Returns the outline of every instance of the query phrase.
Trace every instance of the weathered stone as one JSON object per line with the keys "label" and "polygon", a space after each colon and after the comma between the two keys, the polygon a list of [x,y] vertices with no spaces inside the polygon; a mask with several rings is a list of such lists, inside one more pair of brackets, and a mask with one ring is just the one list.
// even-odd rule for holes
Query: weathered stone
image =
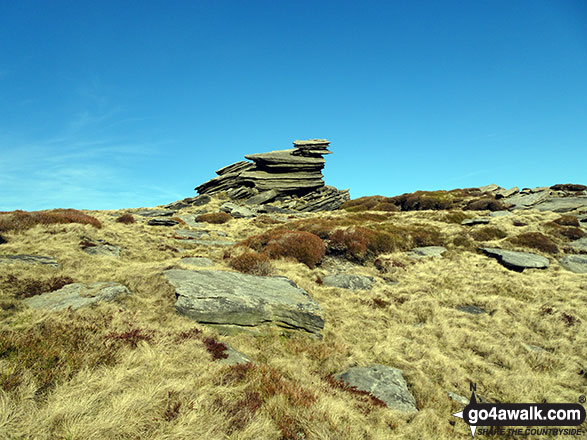
{"label": "weathered stone", "polygon": [[572,211],[581,208],[587,208],[587,196],[575,196],[577,197],[553,198],[549,198],[538,203],[533,206],[540,211],[551,211],[561,213]]}
{"label": "weathered stone", "polygon": [[357,290],[367,290],[371,288],[375,282],[374,278],[370,276],[356,275],[349,274],[343,273],[338,274],[328,275],[322,278],[323,284],[326,286]]}
{"label": "weathered stone", "polygon": [[83,248],[84,252],[91,255],[96,255],[116,257],[116,258],[120,257],[121,248],[115,245],[104,243],[106,244],[98,244],[94,246],[90,246]]}
{"label": "weathered stone", "polygon": [[494,211],[489,214],[489,215],[494,218],[501,217],[505,217],[514,215],[509,211]]}
{"label": "weathered stone", "polygon": [[208,258],[202,257],[190,257],[186,258],[182,258],[179,262],[182,264],[199,267],[209,267],[214,265],[213,261]]}
{"label": "weathered stone", "polygon": [[198,239],[187,239],[183,240],[178,240],[185,244],[199,245],[204,246],[232,246],[236,244],[236,242],[228,240]]}
{"label": "weathered stone", "polygon": [[481,187],[479,187],[479,190],[483,192],[495,192],[500,190],[504,190],[505,189],[495,184],[491,184]]}
{"label": "weathered stone", "polygon": [[512,209],[528,209],[540,202],[546,200],[549,196],[549,192],[530,193],[520,192],[520,193],[506,199],[505,200],[508,204],[512,205]]}
{"label": "weathered stone", "polygon": [[464,219],[461,223],[461,225],[470,226],[482,224],[486,224],[490,223],[491,219],[492,218],[486,217],[475,217],[477,218]]}
{"label": "weathered stone", "polygon": [[539,269],[547,268],[549,265],[548,259],[542,256],[531,253],[512,251],[495,248],[481,248],[481,251],[487,255],[498,260],[498,262],[507,268],[518,271],[522,271],[527,268],[541,268]]}
{"label": "weathered stone", "polygon": [[469,403],[469,399],[465,398],[465,397],[455,393],[448,391],[450,392],[447,392],[449,398],[457,403],[462,406],[467,406]]}
{"label": "weathered stone", "polygon": [[220,206],[220,211],[225,212],[231,214],[232,217],[237,218],[251,218],[256,216],[256,214],[248,208],[243,206],[238,205],[230,202],[227,202]]}
{"label": "weathered stone", "polygon": [[276,190],[272,190],[264,191],[248,199],[246,202],[247,205],[259,205],[267,203],[275,199],[279,194]]}
{"label": "weathered stone", "polygon": [[341,380],[347,385],[370,393],[385,403],[390,409],[399,410],[405,412],[417,412],[416,400],[409,390],[406,382],[403,376],[402,370],[382,365],[373,365],[366,367],[354,367],[334,377]]}
{"label": "weathered stone", "polygon": [[307,140],[295,140],[293,143],[295,147],[299,148],[306,147],[308,146],[313,148],[317,148],[320,146],[324,147],[322,148],[327,148],[330,142],[328,140],[324,139],[311,139]]}
{"label": "weathered stone", "polygon": [[192,230],[178,229],[174,231],[174,233],[176,235],[176,239],[178,237],[185,239],[200,239],[204,237],[209,237],[209,231],[205,230]]}
{"label": "weathered stone", "polygon": [[145,217],[164,217],[171,216],[175,214],[174,210],[165,209],[167,210],[146,210],[135,212],[134,214]]}
{"label": "weathered stone", "polygon": [[187,198],[165,205],[166,209],[178,210],[186,207],[195,206],[201,206],[207,204],[211,200],[210,196],[206,195],[201,195],[191,198]]}
{"label": "weathered stone", "polygon": [[290,171],[293,169],[298,170],[320,170],[324,168],[325,160],[321,157],[310,157],[293,155],[294,149],[283,150],[247,155],[244,157],[255,162],[258,168],[265,169],[270,169]]}
{"label": "weathered stone", "polygon": [[261,192],[273,189],[279,192],[292,193],[301,190],[310,190],[324,185],[322,172],[318,171],[290,172],[274,173],[258,170],[243,172],[240,176],[243,182],[247,182],[253,185]]}
{"label": "weathered stone", "polygon": [[253,164],[249,162],[245,161],[240,161],[222,168],[216,171],[217,176],[218,175],[222,175],[241,172],[245,170],[254,168]]}
{"label": "weathered stone", "polygon": [[256,209],[258,213],[265,213],[286,214],[291,214],[295,212],[291,210],[271,205],[263,205]]}
{"label": "weathered stone", "polygon": [[32,308],[39,309],[46,309],[52,311],[58,311],[70,307],[74,310],[101,301],[112,301],[122,295],[130,294],[125,285],[113,282],[97,282],[88,285],[80,283],[75,283],[67,285],[60,289],[52,292],[34,296],[24,300],[25,303]]}
{"label": "weathered stone", "polygon": [[284,203],[284,207],[298,211],[303,212],[329,211],[338,209],[342,204],[350,199],[349,190],[339,190],[331,186],[324,186],[313,191],[299,198]]}
{"label": "weathered stone", "polygon": [[236,350],[227,344],[225,344],[227,348],[224,352],[227,356],[226,358],[221,358],[216,361],[222,364],[229,365],[245,364],[251,362],[251,361],[247,356],[240,352]]}
{"label": "weathered stone", "polygon": [[508,190],[504,189],[503,189],[495,191],[495,195],[496,199],[498,199],[510,197],[518,193],[519,192],[519,188],[518,187],[514,187]]}
{"label": "weathered stone", "polygon": [[195,219],[195,215],[193,214],[186,214],[182,215],[176,216],[185,222],[188,226],[195,228],[201,228],[206,226],[206,224],[204,223],[196,222]]}
{"label": "weathered stone", "polygon": [[576,249],[581,252],[587,252],[587,236],[586,236],[577,240],[571,241],[570,246]]}
{"label": "weathered stone", "polygon": [[18,254],[20,255],[0,255],[0,263],[4,263],[8,264],[15,263],[35,264],[48,265],[54,267],[59,267],[59,263],[52,257],[44,256]]}
{"label": "weathered stone", "polygon": [[456,306],[457,310],[467,313],[475,315],[489,313],[484,309],[474,305],[463,305],[461,306]]}
{"label": "weathered stone", "polygon": [[567,255],[559,261],[562,266],[566,269],[572,272],[577,273],[587,273],[587,255]]}
{"label": "weathered stone", "polygon": [[248,199],[257,195],[259,190],[251,187],[241,186],[242,187],[233,188],[229,189],[226,193],[231,200],[235,200]]}
{"label": "weathered stone", "polygon": [[298,329],[313,333],[319,333],[324,325],[323,312],[319,305],[302,289],[286,277],[264,277],[224,271],[192,271],[174,269],[163,272],[176,291],[176,309],[179,313],[187,316],[201,323],[246,326],[258,326],[269,323],[290,329]]}
{"label": "weathered stone", "polygon": [[442,254],[448,250],[441,246],[428,246],[416,248],[409,252],[408,255],[414,258],[433,257],[442,257]]}
{"label": "weathered stone", "polygon": [[178,224],[179,224],[179,222],[175,220],[169,219],[159,218],[155,218],[148,221],[147,224],[151,226],[174,226]]}

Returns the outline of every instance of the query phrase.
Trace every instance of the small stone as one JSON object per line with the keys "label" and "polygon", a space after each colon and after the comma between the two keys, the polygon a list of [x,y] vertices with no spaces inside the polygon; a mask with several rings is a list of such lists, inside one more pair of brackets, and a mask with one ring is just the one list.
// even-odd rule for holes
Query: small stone
{"label": "small stone", "polygon": [[461,305],[463,306],[458,306],[457,309],[463,312],[476,315],[488,313],[485,309],[478,307],[474,305]]}
{"label": "small stone", "polygon": [[482,224],[486,224],[490,223],[491,219],[492,218],[486,217],[475,217],[477,218],[465,219],[461,222],[461,225],[470,226]]}
{"label": "small stone", "polygon": [[225,344],[227,348],[224,353],[228,355],[228,357],[219,359],[216,361],[222,364],[229,365],[245,364],[251,362],[251,361],[247,356],[240,352],[236,350],[227,344]]}
{"label": "small stone", "polygon": [[442,254],[448,250],[441,246],[428,246],[416,248],[409,252],[408,255],[414,258],[435,257],[442,257]]}
{"label": "small stone", "polygon": [[84,247],[83,251],[88,254],[93,255],[109,256],[119,258],[120,256],[121,249],[119,246],[108,244],[97,244],[99,245]]}
{"label": "small stone", "polygon": [[463,406],[467,406],[469,403],[469,399],[466,398],[460,395],[449,391],[447,393],[450,399],[458,403]]}
{"label": "small stone", "polygon": [[398,410],[409,413],[418,411],[416,405],[416,400],[409,390],[406,382],[403,376],[402,370],[382,365],[375,365],[366,367],[354,367],[334,377],[341,380],[347,385],[370,393],[385,403],[391,409]]}

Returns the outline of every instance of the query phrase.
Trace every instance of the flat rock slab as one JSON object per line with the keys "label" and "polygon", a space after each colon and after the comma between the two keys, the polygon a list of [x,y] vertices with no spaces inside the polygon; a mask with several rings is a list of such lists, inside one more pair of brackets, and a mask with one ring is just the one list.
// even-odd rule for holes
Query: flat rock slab
{"label": "flat rock slab", "polygon": [[70,307],[74,310],[101,301],[111,301],[122,295],[131,294],[125,285],[113,282],[97,282],[88,285],[80,283],[75,283],[67,285],[56,291],[35,296],[25,299],[24,303],[35,309],[45,309],[51,311],[58,311]]}
{"label": "flat rock slab", "polygon": [[512,251],[495,248],[481,248],[482,252],[491,257],[497,259],[499,263],[509,269],[515,270],[520,272],[527,268],[537,268],[541,269],[549,267],[548,259],[542,256],[531,253]]}
{"label": "flat rock slab", "polygon": [[182,258],[179,262],[183,264],[199,267],[209,267],[214,265],[213,261],[208,258],[202,257],[192,257],[188,258]]}
{"label": "flat rock slab", "polygon": [[371,289],[376,280],[373,277],[369,276],[346,274],[334,274],[332,275],[328,275],[322,278],[323,284],[326,286],[357,290],[366,290]]}
{"label": "flat rock slab", "polygon": [[147,224],[151,226],[174,226],[178,224],[179,224],[179,222],[175,220],[169,219],[159,218],[155,218],[148,221]]}
{"label": "flat rock slab", "polygon": [[298,329],[317,334],[324,328],[323,312],[320,306],[311,298],[307,292],[285,277],[266,277],[223,271],[210,271],[204,270],[196,271],[172,269],[164,272],[169,282],[175,287],[177,300],[175,306],[178,312],[201,323],[250,327],[269,323],[290,329]]}
{"label": "flat rock slab", "polygon": [[0,263],[5,263],[9,264],[12,263],[16,263],[35,264],[48,265],[54,267],[59,267],[59,263],[52,257],[47,256],[29,255],[20,254],[18,255],[0,255]]}
{"label": "flat rock slab", "polygon": [[232,246],[236,244],[236,242],[228,240],[215,240],[195,239],[185,239],[181,240],[178,240],[185,244],[189,244],[205,246]]}
{"label": "flat rock slab", "polygon": [[208,225],[206,223],[196,222],[195,219],[195,215],[184,214],[182,215],[178,215],[177,217],[184,221],[188,226],[195,228],[204,228]]}
{"label": "flat rock slab", "polygon": [[559,262],[564,268],[572,272],[577,273],[587,273],[587,255],[568,255],[563,257]]}
{"label": "flat rock slab", "polygon": [[408,255],[414,258],[435,257],[442,257],[442,254],[448,250],[441,246],[428,246],[426,247],[422,247],[416,248],[409,252],[408,251]]}
{"label": "flat rock slab", "polygon": [[183,229],[178,229],[174,231],[174,232],[177,237],[179,237],[187,239],[198,239],[209,236],[209,231],[205,230],[195,230],[195,231]]}
{"label": "flat rock slab", "polygon": [[537,209],[541,211],[551,211],[561,213],[572,211],[579,208],[583,208],[587,207],[587,196],[578,196],[576,197],[550,198],[542,201],[534,206]]}
{"label": "flat rock slab", "polygon": [[235,204],[236,203],[227,202],[220,206],[219,211],[228,213],[234,218],[251,218],[257,215],[250,209],[246,207]]}
{"label": "flat rock slab", "polygon": [[502,217],[506,217],[511,216],[514,214],[509,211],[494,211],[489,214],[489,216],[495,218]]}
{"label": "flat rock slab", "polygon": [[216,361],[222,364],[229,365],[245,364],[251,362],[251,361],[247,356],[228,345],[226,343],[227,348],[224,353],[229,357],[219,359]]}
{"label": "flat rock slab", "polygon": [[471,305],[463,305],[457,307],[457,310],[467,313],[476,315],[489,313],[486,310],[477,306]]}
{"label": "flat rock slab", "polygon": [[89,246],[83,249],[84,252],[91,255],[98,255],[116,257],[116,258],[120,257],[121,248],[119,246],[108,244],[101,244],[93,246]]}
{"label": "flat rock slab", "polygon": [[366,367],[357,367],[351,368],[345,372],[335,376],[336,379],[341,380],[349,386],[355,387],[359,390],[366,391],[383,401],[390,409],[399,410],[405,412],[417,412],[416,401],[413,395],[409,391],[401,370],[383,365],[374,365]]}
{"label": "flat rock slab", "polygon": [[490,217],[475,217],[477,218],[466,219],[461,222],[461,225],[470,226],[482,224],[486,224],[490,223],[491,219]]}
{"label": "flat rock slab", "polygon": [[570,246],[580,251],[584,251],[587,252],[587,236],[571,242]]}
{"label": "flat rock slab", "polygon": [[145,217],[161,217],[172,216],[177,212],[173,210],[169,210],[165,209],[166,210],[147,210],[135,212],[134,214]]}

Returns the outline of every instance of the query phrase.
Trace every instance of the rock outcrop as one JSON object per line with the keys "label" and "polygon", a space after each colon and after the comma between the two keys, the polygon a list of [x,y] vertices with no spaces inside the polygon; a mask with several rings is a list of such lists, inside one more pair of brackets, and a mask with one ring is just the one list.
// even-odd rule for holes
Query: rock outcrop
{"label": "rock outcrop", "polygon": [[280,200],[285,208],[301,211],[310,211],[333,210],[349,199],[348,190],[339,190],[331,186],[325,186],[321,170],[325,167],[324,155],[330,154],[328,141],[323,139],[313,139],[302,141],[294,141],[294,148],[263,153],[244,155],[249,161],[240,161],[215,171],[218,176],[194,188],[201,195],[210,195],[223,191],[234,201],[244,201],[249,205],[259,205]]}

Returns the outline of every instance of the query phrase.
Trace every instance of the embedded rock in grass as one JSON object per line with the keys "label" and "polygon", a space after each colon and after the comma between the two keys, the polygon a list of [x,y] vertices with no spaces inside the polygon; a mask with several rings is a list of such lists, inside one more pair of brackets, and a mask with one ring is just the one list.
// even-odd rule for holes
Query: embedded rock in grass
{"label": "embedded rock in grass", "polygon": [[456,307],[457,310],[467,313],[476,315],[488,313],[485,309],[479,307],[474,305],[464,305]]}
{"label": "embedded rock in grass", "polygon": [[208,258],[202,257],[191,257],[189,258],[184,258],[180,259],[179,263],[198,267],[209,267],[214,265],[213,261]]}
{"label": "embedded rock in grass", "polygon": [[105,243],[106,244],[99,244],[92,246],[90,246],[83,248],[83,251],[88,254],[93,255],[112,256],[117,258],[120,257],[121,248],[118,246]]}
{"label": "embedded rock in grass", "polygon": [[220,211],[228,213],[234,218],[249,218],[257,216],[253,211],[246,207],[237,205],[236,203],[227,202],[220,206]]}
{"label": "embedded rock in grass", "polygon": [[101,301],[112,301],[122,295],[131,294],[125,285],[113,282],[97,282],[88,285],[80,283],[75,283],[67,285],[60,289],[52,292],[38,295],[25,299],[24,303],[30,307],[36,309],[46,309],[52,311],[58,311],[70,307],[74,310]]}
{"label": "embedded rock in grass", "polygon": [[587,208],[587,196],[575,196],[577,197],[554,198],[550,198],[543,201],[533,206],[537,209],[541,211],[551,211],[560,213],[569,212],[581,208]]}
{"label": "embedded rock in grass", "polygon": [[9,264],[16,263],[35,264],[48,265],[54,267],[59,267],[59,263],[52,257],[45,256],[31,255],[27,255],[21,254],[19,255],[0,255],[0,263],[4,263]]}
{"label": "embedded rock in grass", "polygon": [[166,209],[164,210],[146,210],[135,212],[134,214],[145,217],[164,217],[171,216],[175,214],[175,211]]}
{"label": "embedded rock in grass", "polygon": [[408,255],[414,258],[433,257],[442,257],[442,254],[448,250],[441,246],[428,246],[416,248],[409,252]]}
{"label": "embedded rock in grass", "polygon": [[190,244],[204,246],[232,246],[236,244],[236,242],[228,240],[216,240],[196,239],[184,239],[180,241],[184,244]]}
{"label": "embedded rock in grass", "polygon": [[549,267],[548,259],[542,256],[531,253],[512,251],[495,248],[481,248],[480,250],[487,255],[498,260],[498,262],[507,268],[520,272],[527,268],[537,268],[541,269]]}
{"label": "embedded rock in grass", "polygon": [[249,275],[235,272],[202,270],[198,271],[172,269],[164,272],[170,284],[175,287],[177,300],[175,306],[178,312],[193,319],[197,322],[225,326],[258,327],[264,324],[271,324],[290,329],[297,329],[318,335],[324,326],[323,312],[320,306],[311,298],[307,292],[285,277],[270,277]]}
{"label": "embedded rock in grass", "polygon": [[205,227],[206,225],[205,223],[197,222],[195,220],[195,216],[194,214],[188,215],[183,214],[185,215],[178,215],[177,217],[184,221],[188,226],[196,228],[199,227]]}
{"label": "embedded rock in grass", "polygon": [[229,365],[245,364],[251,362],[251,361],[247,356],[240,352],[236,350],[227,344],[223,344],[228,348],[223,352],[228,356],[225,358],[221,358],[216,361],[222,364]]}
{"label": "embedded rock in grass", "polygon": [[155,218],[148,221],[147,224],[151,226],[174,226],[178,224],[179,224],[179,222],[175,220],[169,219],[159,218]]}
{"label": "embedded rock in grass", "polygon": [[566,269],[572,272],[577,273],[587,273],[587,255],[567,255],[559,261],[562,266]]}
{"label": "embedded rock in grass", "polygon": [[209,235],[209,231],[207,230],[194,230],[196,231],[182,229],[178,229],[173,232],[176,236],[176,238],[187,239],[199,239],[210,236]]}
{"label": "embedded rock in grass", "polygon": [[340,288],[358,290],[366,290],[371,289],[376,280],[373,277],[369,276],[346,274],[332,274],[334,275],[329,275],[322,278],[323,285],[332,287],[336,287]]}
{"label": "embedded rock in grass", "polygon": [[357,367],[351,368],[345,372],[335,376],[336,379],[341,380],[346,384],[359,390],[368,392],[382,401],[391,409],[407,412],[414,412],[418,411],[415,398],[408,389],[402,370],[382,365],[373,365],[368,367]]}
{"label": "embedded rock in grass", "polygon": [[492,217],[506,217],[514,215],[509,211],[494,211],[489,214],[491,218]]}
{"label": "embedded rock in grass", "polygon": [[461,223],[461,225],[470,226],[482,224],[486,224],[490,223],[491,219],[492,218],[486,217],[476,217],[478,218],[464,219]]}
{"label": "embedded rock in grass", "polygon": [[587,236],[573,241],[570,244],[570,246],[578,250],[579,251],[587,252]]}

